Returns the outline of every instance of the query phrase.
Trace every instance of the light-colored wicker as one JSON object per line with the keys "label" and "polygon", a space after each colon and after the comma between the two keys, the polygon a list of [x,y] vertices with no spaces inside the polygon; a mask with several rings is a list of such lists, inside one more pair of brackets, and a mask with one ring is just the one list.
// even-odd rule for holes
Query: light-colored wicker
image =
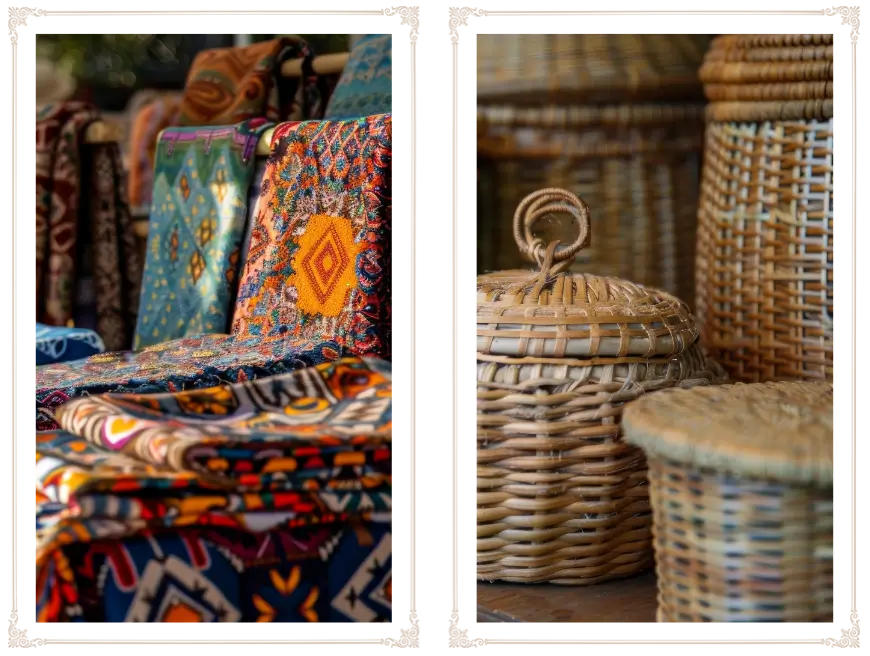
{"label": "light-colored wicker", "polygon": [[709,99],[698,228],[695,306],[705,349],[728,370],[731,379],[747,382],[796,379],[833,380],[833,43],[831,35],[738,35],[715,39],[700,72]]}
{"label": "light-colored wicker", "polygon": [[666,622],[784,622],[833,621],[833,387],[825,382],[780,382],[718,386],[689,390],[670,390],[635,402],[624,413],[623,423],[627,442],[643,447],[649,460],[650,497],[654,516],[653,528],[658,582],[658,620]]}
{"label": "light-colored wicker", "polygon": [[[478,132],[479,182],[478,261],[479,273],[521,266],[506,219],[524,196],[545,186],[572,189],[597,210],[594,238],[578,256],[572,269],[630,280],[660,289],[694,303],[694,268],[700,163],[703,140],[703,97],[697,71],[709,40],[706,36],[656,35],[478,35]],[[567,239],[576,227],[554,223],[544,239]]]}
{"label": "light-colored wicker", "polygon": [[[651,518],[642,452],[622,442],[619,418],[626,403],[651,392],[671,387],[707,384],[715,378],[696,343],[697,333],[687,306],[673,296],[620,280],[564,272],[572,257],[586,243],[589,231],[589,209],[574,194],[549,188],[527,198],[517,210],[514,227],[517,243],[525,254],[540,263],[540,271],[511,271],[478,277],[478,477],[478,578],[485,580],[583,585],[632,574],[652,565]],[[563,211],[572,214],[581,232],[569,247],[559,250],[554,242],[547,246],[532,233],[534,223]]]}

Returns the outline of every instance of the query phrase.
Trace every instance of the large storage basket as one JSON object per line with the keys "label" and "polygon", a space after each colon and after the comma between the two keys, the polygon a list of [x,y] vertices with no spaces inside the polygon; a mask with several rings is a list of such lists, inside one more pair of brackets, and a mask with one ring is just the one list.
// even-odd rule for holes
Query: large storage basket
{"label": "large storage basket", "polygon": [[670,390],[633,403],[623,416],[626,440],[644,448],[648,458],[658,583],[658,621],[732,622],[833,621],[833,388],[825,382],[782,382],[730,385],[689,390]]}
{"label": "large storage basket", "polygon": [[833,379],[833,42],[832,35],[731,35],[715,39],[700,72],[708,98],[706,141],[699,213],[696,280],[696,309],[703,341],[712,357],[723,364],[733,380],[748,382],[791,379]]}
{"label": "large storage basket", "polygon": [[[703,95],[697,72],[709,40],[707,36],[653,35],[478,35],[478,125],[479,181],[478,272],[514,268],[522,264],[503,221],[527,194],[544,187],[570,188],[596,209],[597,222],[594,238],[577,257],[574,271],[594,271],[597,275],[618,277],[661,289],[694,302],[694,263],[700,165],[703,137]],[[548,237],[571,241],[571,226],[551,225]]]}
{"label": "large storage basket", "polygon": [[[697,330],[686,305],[673,296],[618,279],[565,272],[572,256],[582,248],[589,233],[589,209],[574,194],[550,188],[523,200],[514,218],[519,248],[539,263],[540,271],[512,271],[480,276],[477,283],[478,403],[478,579],[584,585],[638,572],[652,564],[651,518],[642,452],[621,440],[620,417],[626,402],[665,388],[709,383],[713,377],[696,343]],[[570,247],[558,250],[555,241],[546,248],[531,232],[536,221],[562,211],[573,215],[581,234]]]}

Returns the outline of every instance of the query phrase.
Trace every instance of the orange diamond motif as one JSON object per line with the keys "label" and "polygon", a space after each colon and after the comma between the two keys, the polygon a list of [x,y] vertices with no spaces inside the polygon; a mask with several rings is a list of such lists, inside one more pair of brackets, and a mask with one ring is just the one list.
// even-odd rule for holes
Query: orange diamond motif
{"label": "orange diamond motif", "polygon": [[293,265],[294,271],[289,282],[298,289],[298,308],[305,312],[327,316],[336,316],[341,312],[349,293],[356,285],[355,262],[360,246],[354,242],[351,222],[347,218],[322,215],[315,215],[310,218],[303,234],[299,240],[299,247],[295,255]]}
{"label": "orange diamond motif", "polygon": [[316,295],[319,303],[324,304],[333,292],[337,283],[349,262],[347,253],[334,226],[330,225],[317,241],[311,251],[306,254],[302,261],[302,266],[312,284],[312,290]]}

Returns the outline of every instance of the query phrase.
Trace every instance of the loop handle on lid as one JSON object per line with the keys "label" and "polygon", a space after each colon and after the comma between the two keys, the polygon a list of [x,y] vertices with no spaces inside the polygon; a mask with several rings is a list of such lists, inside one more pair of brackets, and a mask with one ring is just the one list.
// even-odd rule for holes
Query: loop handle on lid
{"label": "loop handle on lid", "polygon": [[539,238],[534,237],[532,230],[535,223],[553,213],[564,212],[570,214],[578,221],[578,236],[572,244],[561,249],[553,250],[550,272],[557,273],[568,269],[575,255],[587,244],[590,232],[590,211],[587,205],[576,195],[566,190],[558,188],[545,188],[530,194],[520,202],[514,216],[514,237],[520,252],[524,257],[537,263],[539,267],[543,267],[548,249],[546,244]]}

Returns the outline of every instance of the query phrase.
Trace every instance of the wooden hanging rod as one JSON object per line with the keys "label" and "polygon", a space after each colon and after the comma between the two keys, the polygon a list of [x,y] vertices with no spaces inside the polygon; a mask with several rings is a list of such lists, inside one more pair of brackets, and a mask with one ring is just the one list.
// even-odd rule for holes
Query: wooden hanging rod
{"label": "wooden hanging rod", "polygon": [[[85,132],[84,139],[85,143],[93,144],[119,142],[126,138],[125,129],[121,123],[107,121],[96,121],[88,126]],[[323,55],[315,57],[312,63],[313,70],[316,74],[325,75],[341,73],[349,59],[349,52]],[[293,59],[282,63],[281,74],[286,77],[301,77],[304,59]],[[271,138],[271,130],[264,135],[266,147],[262,149],[263,139],[258,145],[257,154],[265,155],[269,153],[268,145]]]}
{"label": "wooden hanging rod", "polygon": [[[349,58],[349,53],[345,52],[316,56],[312,61],[312,66],[314,73],[321,75],[327,75],[341,73],[344,69]],[[301,77],[302,73],[302,69],[303,59],[294,59],[282,63],[281,72],[284,77]]]}

